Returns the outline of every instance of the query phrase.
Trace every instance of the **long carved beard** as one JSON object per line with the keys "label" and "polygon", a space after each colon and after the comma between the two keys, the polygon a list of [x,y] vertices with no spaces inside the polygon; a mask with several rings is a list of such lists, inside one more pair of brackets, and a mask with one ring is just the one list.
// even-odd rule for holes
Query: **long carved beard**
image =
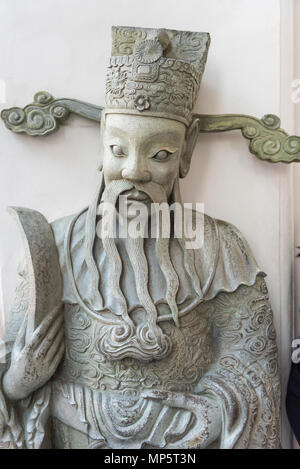
{"label": "long carved beard", "polygon": [[[110,265],[110,276],[108,280],[112,294],[118,305],[118,310],[113,312],[117,315],[116,320],[107,324],[107,318],[101,329],[101,335],[98,342],[98,346],[102,353],[112,360],[130,357],[145,361],[163,359],[171,350],[170,339],[165,335],[157,323],[157,309],[148,290],[149,268],[144,248],[144,237],[126,237],[126,247],[135,277],[137,296],[146,313],[145,321],[136,326],[133,322],[128,313],[127,301],[121,288],[120,283],[123,268],[122,261],[112,231],[104,233],[97,231],[100,235],[106,255]],[[170,227],[170,210],[164,212],[169,216],[168,220],[156,217],[157,228],[156,245],[156,252],[157,260],[166,281],[166,297],[175,325],[179,325],[176,297],[179,286],[179,280],[171,261],[169,248],[170,238],[162,236],[163,230],[162,222],[166,220]],[[153,202],[159,204],[163,203],[167,204],[167,197],[163,187],[154,183],[135,184],[122,180],[115,180],[106,187],[101,201],[116,208],[120,194],[134,187],[138,190],[147,194]],[[178,240],[184,252],[184,260],[185,268],[192,280],[196,291],[200,291],[199,280],[195,271],[193,259],[190,254],[185,252],[183,240]],[[112,227],[115,213],[109,211],[109,216],[105,221]],[[179,190],[177,184],[174,191]],[[99,284],[99,279],[95,281]]]}
{"label": "long carved beard", "polygon": [[[149,273],[148,263],[144,249],[144,237],[135,238],[128,236],[126,240],[127,250],[135,277],[137,296],[146,313],[145,321],[136,327],[128,314],[127,302],[120,285],[122,270],[122,261],[113,236],[104,234],[103,229],[101,236],[103,247],[110,265],[110,275],[109,282],[112,293],[119,306],[119,313],[123,320],[122,327],[118,326],[114,327],[104,326],[102,332],[101,349],[112,358],[132,357],[147,361],[164,358],[171,351],[171,344],[169,339],[157,324],[157,309],[151,297],[148,289]],[[166,280],[167,287],[166,298],[176,323],[178,325],[178,311],[176,301],[176,293],[180,284],[169,255],[169,238],[161,238],[162,228],[160,226],[156,242],[156,252],[158,261]],[[135,188],[144,192],[156,203],[167,202],[166,194],[162,187],[152,183],[135,185],[123,180],[111,182],[105,190],[102,198],[103,202],[115,207],[120,195],[125,191]],[[112,228],[114,213],[110,212],[107,222]]]}

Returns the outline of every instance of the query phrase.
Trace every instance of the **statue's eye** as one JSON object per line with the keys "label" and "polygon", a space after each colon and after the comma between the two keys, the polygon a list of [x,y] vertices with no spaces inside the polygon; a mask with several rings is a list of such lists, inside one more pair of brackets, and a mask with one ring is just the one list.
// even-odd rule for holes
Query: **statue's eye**
{"label": "statue's eye", "polygon": [[160,150],[159,152],[155,154],[152,158],[159,161],[164,161],[168,159],[172,153],[166,150]]}
{"label": "statue's eye", "polygon": [[111,145],[110,147],[113,155],[117,157],[121,157],[125,156],[124,152],[121,146],[117,145]]}

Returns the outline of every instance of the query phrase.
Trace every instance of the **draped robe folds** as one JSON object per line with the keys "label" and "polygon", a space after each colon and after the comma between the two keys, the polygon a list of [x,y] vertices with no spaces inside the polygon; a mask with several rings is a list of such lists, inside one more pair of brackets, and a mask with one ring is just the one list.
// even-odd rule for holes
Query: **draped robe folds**
{"label": "draped robe folds", "polygon": [[[158,400],[146,399],[140,396],[141,391],[149,389],[208,395],[218,404],[222,417],[221,437],[211,446],[222,448],[279,448],[280,386],[275,331],[263,272],[258,268],[247,242],[235,227],[227,223],[204,216],[204,245],[195,251],[195,265],[203,292],[203,300],[196,296],[190,279],[183,266],[184,262],[181,247],[175,238],[170,239],[170,256],[179,278],[180,286],[176,297],[181,327],[175,327],[165,297],[165,280],[155,257],[155,240],[145,239],[145,252],[149,267],[149,291],[158,311],[158,324],[171,339],[172,351],[165,358],[147,363],[125,357],[119,360],[110,360],[102,354],[98,339],[101,334],[101,317],[115,312],[118,306],[111,294],[108,281],[110,266],[105,256],[100,239],[96,237],[93,251],[100,274],[99,286],[104,302],[98,318],[85,311],[78,300],[78,294],[85,305],[95,305],[95,291],[85,259],[86,211],[77,218],[72,231],[70,253],[73,268],[71,273],[66,260],[66,236],[72,217],[61,219],[52,224],[59,255],[62,275],[66,349],[65,356],[54,377],[44,386],[22,401],[11,402],[0,389],[0,447],[29,448],[53,447],[120,448],[184,448],[187,434],[196,425],[192,410],[169,407]],[[26,310],[28,284],[25,270],[20,272],[22,279],[17,289],[15,305],[12,310],[6,336],[6,361],[1,365],[1,377],[9,365],[11,349]],[[124,269],[120,286],[126,297],[130,316],[138,323],[145,313],[137,297],[134,276],[124,242],[117,242]]]}

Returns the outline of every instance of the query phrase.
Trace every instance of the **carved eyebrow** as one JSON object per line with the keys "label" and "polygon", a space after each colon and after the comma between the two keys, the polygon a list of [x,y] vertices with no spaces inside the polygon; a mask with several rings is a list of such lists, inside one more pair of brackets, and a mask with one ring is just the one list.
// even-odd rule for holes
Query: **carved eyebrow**
{"label": "carved eyebrow", "polygon": [[162,137],[166,138],[166,136],[171,139],[180,139],[180,137],[177,132],[173,131],[169,131],[159,130],[160,131],[150,132],[147,134],[147,138],[151,139],[152,138],[159,136],[164,136]]}
{"label": "carved eyebrow", "polygon": [[121,135],[126,138],[127,136],[128,138],[128,133],[122,129],[121,128],[113,127],[109,127],[107,130],[109,134],[113,136],[116,135]]}
{"label": "carved eyebrow", "polygon": [[[156,138],[154,137],[161,136],[166,137],[166,134],[172,139],[180,138],[177,132],[168,130],[167,131],[161,130],[156,130],[158,131],[149,132],[145,137],[150,140],[152,138]],[[113,136],[116,135],[121,135],[125,138],[128,138],[128,132],[123,129],[116,127],[112,127],[107,129],[109,134]]]}

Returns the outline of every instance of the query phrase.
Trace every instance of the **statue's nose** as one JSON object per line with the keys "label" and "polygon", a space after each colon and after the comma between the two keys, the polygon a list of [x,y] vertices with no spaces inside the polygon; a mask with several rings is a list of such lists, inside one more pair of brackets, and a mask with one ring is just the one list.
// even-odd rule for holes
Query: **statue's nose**
{"label": "statue's nose", "polygon": [[151,180],[151,174],[150,172],[145,165],[140,162],[136,160],[130,164],[124,168],[123,167],[122,173],[122,177],[127,180],[137,182],[150,182]]}

